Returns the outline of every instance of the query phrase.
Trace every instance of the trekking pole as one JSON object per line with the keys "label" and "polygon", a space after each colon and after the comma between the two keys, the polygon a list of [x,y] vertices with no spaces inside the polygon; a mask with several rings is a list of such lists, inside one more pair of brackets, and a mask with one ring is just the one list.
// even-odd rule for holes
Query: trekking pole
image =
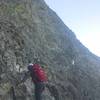
{"label": "trekking pole", "polygon": [[12,95],[13,100],[16,100],[16,97],[14,87],[12,85],[11,89]]}

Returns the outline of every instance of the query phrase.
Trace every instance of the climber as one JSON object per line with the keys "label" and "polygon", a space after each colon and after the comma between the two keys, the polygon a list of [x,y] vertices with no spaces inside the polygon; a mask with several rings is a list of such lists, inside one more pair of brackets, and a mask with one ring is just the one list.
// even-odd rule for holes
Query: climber
{"label": "climber", "polygon": [[45,72],[41,66],[37,63],[33,64],[29,64],[27,68],[28,68],[28,71],[22,80],[26,81],[24,80],[27,80],[25,78],[27,77],[27,73],[29,73],[32,79],[32,82],[34,82],[35,88],[35,99],[38,100],[42,100],[42,93],[45,88],[45,85],[47,81],[47,77]]}

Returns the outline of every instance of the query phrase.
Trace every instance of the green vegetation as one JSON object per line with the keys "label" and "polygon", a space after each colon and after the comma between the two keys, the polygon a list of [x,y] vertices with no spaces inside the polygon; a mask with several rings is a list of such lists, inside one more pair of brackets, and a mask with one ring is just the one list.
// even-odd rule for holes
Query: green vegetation
{"label": "green vegetation", "polygon": [[0,13],[11,14],[17,13],[21,13],[25,12],[26,7],[25,9],[24,5],[20,4],[14,5],[10,4],[8,5],[0,5]]}
{"label": "green vegetation", "polygon": [[11,84],[9,83],[5,83],[3,84],[4,83],[0,84],[0,89],[6,92],[6,93],[9,92],[10,88],[11,88]]}

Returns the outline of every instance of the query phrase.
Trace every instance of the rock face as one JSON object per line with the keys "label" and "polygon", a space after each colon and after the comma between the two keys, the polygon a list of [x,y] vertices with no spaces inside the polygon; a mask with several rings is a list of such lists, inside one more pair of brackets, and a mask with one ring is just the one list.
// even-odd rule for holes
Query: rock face
{"label": "rock face", "polygon": [[[28,63],[33,62],[35,58],[38,58],[41,62],[47,72],[49,81],[51,83],[57,88],[57,91],[53,91],[51,87],[51,90],[50,88],[51,94],[48,89],[45,90],[43,94],[43,100],[58,100],[57,96],[58,98],[59,96],[59,100],[100,100],[100,94],[99,96],[100,90],[100,58],[99,58],[94,55],[78,41],[74,33],[66,26],[64,24],[56,14],[56,13],[51,10],[45,3],[43,0],[0,0],[0,100],[13,100],[13,97],[11,89],[12,85],[14,87],[16,98],[18,100],[35,100],[34,97],[34,83],[33,85],[30,79],[29,79],[24,83],[22,83],[19,87],[15,86],[21,79],[21,73],[25,70],[26,70]],[[55,96],[55,92],[59,93],[59,95]]]}

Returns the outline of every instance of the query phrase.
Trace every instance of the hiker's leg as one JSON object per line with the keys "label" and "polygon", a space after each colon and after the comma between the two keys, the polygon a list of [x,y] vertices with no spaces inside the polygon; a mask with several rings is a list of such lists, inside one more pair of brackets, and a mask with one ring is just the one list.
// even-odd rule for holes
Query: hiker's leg
{"label": "hiker's leg", "polygon": [[44,84],[42,83],[36,83],[35,86],[35,96],[36,100],[42,100],[42,93],[44,89]]}
{"label": "hiker's leg", "polygon": [[35,100],[42,100],[42,96],[40,92],[39,92],[37,88],[35,88]]}

